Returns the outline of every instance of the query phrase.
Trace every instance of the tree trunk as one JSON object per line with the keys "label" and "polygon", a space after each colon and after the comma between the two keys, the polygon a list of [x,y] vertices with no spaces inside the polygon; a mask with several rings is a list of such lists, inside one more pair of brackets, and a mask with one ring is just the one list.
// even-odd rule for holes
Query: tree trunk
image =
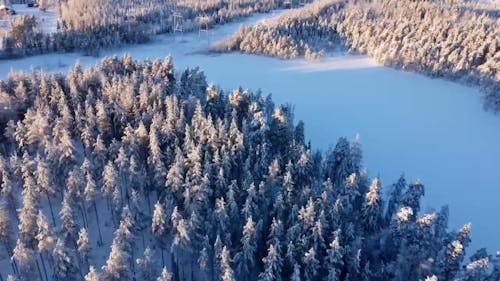
{"label": "tree trunk", "polygon": [[53,224],[54,227],[56,227],[56,222],[53,210],[52,204],[51,202],[49,193],[46,190],[46,195],[50,210]]}
{"label": "tree trunk", "polygon": [[96,222],[98,230],[99,236],[99,238],[98,245],[101,246],[103,245],[102,236],[100,226],[98,213],[96,205],[96,203],[94,200],[93,204],[96,217]]}
{"label": "tree trunk", "polygon": [[142,240],[143,249],[145,250],[146,249],[145,240],[144,232],[142,230],[141,234]]}
{"label": "tree trunk", "polygon": [[163,269],[165,267],[164,256],[164,252],[163,248],[160,248],[161,250],[162,266]]}
{"label": "tree trunk", "polygon": [[148,192],[146,196],[148,205],[149,215],[152,215],[152,208],[150,198],[150,192]]}
{"label": "tree trunk", "polygon": [[39,264],[37,259],[35,260],[36,262],[36,264],[40,278],[40,280],[44,281],[42,280],[44,280],[42,274]]}
{"label": "tree trunk", "polygon": [[19,273],[17,269],[16,263],[13,259],[11,262],[12,270],[13,268],[13,273],[16,275],[20,274]]}
{"label": "tree trunk", "polygon": [[79,207],[82,217],[83,224],[84,228],[88,229],[88,224],[85,213],[85,209],[83,205],[80,205]]}
{"label": "tree trunk", "polygon": [[46,280],[48,281],[48,279],[49,281],[48,276],[44,260],[42,254],[43,253],[39,253],[40,261],[41,259],[42,266]]}
{"label": "tree trunk", "polygon": [[12,260],[13,255],[13,251],[10,245],[6,245],[7,250],[9,255],[10,258],[11,256],[11,264],[14,274],[19,274],[18,267],[17,269],[17,264],[13,258]]}

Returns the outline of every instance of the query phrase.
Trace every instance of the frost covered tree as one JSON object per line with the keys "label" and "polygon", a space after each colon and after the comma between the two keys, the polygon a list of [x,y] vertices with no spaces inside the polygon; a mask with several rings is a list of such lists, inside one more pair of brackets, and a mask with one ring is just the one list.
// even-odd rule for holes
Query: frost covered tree
{"label": "frost covered tree", "polygon": [[104,272],[103,273],[102,280],[130,280],[132,273],[128,263],[130,257],[129,253],[125,250],[116,237],[115,238],[111,247],[111,252],[106,264],[103,268]]}
{"label": "frost covered tree", "polygon": [[54,262],[53,275],[53,279],[57,281],[65,281],[76,280],[80,279],[80,274],[78,270],[77,264],[75,262],[74,258],[70,252],[70,251],[66,246],[63,240],[58,239],[54,248],[52,255]]}
{"label": "frost covered tree", "polygon": [[52,185],[52,176],[49,166],[46,162],[39,158],[36,173],[36,180],[39,187],[41,191],[45,193],[49,206],[51,213],[52,222],[54,226],[56,225],[54,213],[51,198],[55,193],[54,187]]}
{"label": "frost covered tree", "polygon": [[17,274],[21,277],[22,280],[42,280],[43,278],[40,270],[37,273],[37,265],[35,252],[33,249],[29,248],[18,238],[15,248],[13,250],[12,260],[15,262]]}
{"label": "frost covered tree", "polygon": [[77,246],[78,248],[77,249],[80,255],[84,262],[84,264],[88,265],[91,248],[91,244],[90,242],[89,235],[86,228],[81,228],[78,234]]}
{"label": "frost covered tree", "polygon": [[74,212],[75,208],[75,204],[73,200],[67,192],[64,196],[60,213],[60,216],[65,234],[67,238],[76,241],[77,228],[77,224]]}
{"label": "frost covered tree", "polygon": [[138,269],[139,273],[138,275],[140,279],[140,280],[149,281],[154,281],[157,276],[154,254],[153,250],[149,248],[146,248],[144,252],[143,258],[135,260],[139,268]]}
{"label": "frost covered tree", "polygon": [[100,224],[99,215],[97,207],[97,201],[96,203],[98,192],[96,189],[97,187],[94,178],[91,173],[87,171],[86,176],[86,183],[84,189],[84,194],[85,202],[93,208],[96,220],[96,223],[99,236],[98,245],[102,245],[103,244],[101,228]]}
{"label": "frost covered tree", "polygon": [[104,272],[102,277],[104,281],[127,280],[131,280],[133,273],[132,261],[134,255],[133,250],[134,240],[135,238],[132,218],[129,209],[125,207],[122,213],[122,217],[111,246],[111,251],[105,266],[103,268]]}
{"label": "frost covered tree", "polygon": [[42,211],[40,211],[37,218],[38,234],[37,232],[36,238],[38,242],[37,248],[39,253],[40,259],[45,276],[46,279],[48,279],[46,264],[47,257],[49,256],[48,254],[52,252],[56,243],[56,236],[52,228],[44,215]]}
{"label": "frost covered tree", "polygon": [[158,201],[155,205],[154,209],[151,229],[153,234],[156,239],[161,250],[162,264],[163,265],[165,264],[164,255],[164,251],[167,247],[166,246],[166,242],[167,228],[168,218],[165,212],[164,205],[159,202]]}
{"label": "frost covered tree", "polygon": [[236,280],[231,264],[232,262],[229,250],[224,246],[222,250],[221,257],[221,263],[220,261],[222,275],[221,278],[222,281],[234,281]]}
{"label": "frost covered tree", "polygon": [[381,185],[379,179],[375,179],[370,187],[369,191],[366,195],[365,201],[363,205],[362,214],[365,231],[369,234],[379,231],[377,228],[381,227],[382,219],[382,210]]}
{"label": "frost covered tree", "polygon": [[0,241],[5,252],[8,256],[12,256],[15,243],[14,234],[14,230],[10,220],[10,215],[8,210],[6,204],[0,203]]}
{"label": "frost covered tree", "polygon": [[[23,205],[20,211],[19,216],[19,236],[23,243],[25,247],[35,248],[36,241],[35,237],[37,232],[37,227],[36,223],[37,219],[39,204],[39,198],[33,177],[30,175],[25,176],[24,189],[22,193],[23,199]],[[29,171],[26,173],[30,173]]]}
{"label": "frost covered tree", "polygon": [[255,265],[256,256],[257,248],[257,233],[256,224],[251,217],[249,217],[243,229],[243,235],[241,239],[242,248],[240,252],[235,255],[235,260],[237,271],[241,279],[247,280]]}
{"label": "frost covered tree", "polygon": [[281,278],[283,262],[281,258],[280,253],[276,245],[270,245],[267,251],[267,255],[263,259],[264,267],[264,271],[259,274],[259,281],[270,281],[275,280],[277,281],[282,280]]}
{"label": "frost covered tree", "polygon": [[302,259],[304,266],[305,264],[304,273],[304,280],[309,281],[316,280],[318,274],[318,270],[320,265],[319,260],[317,256],[317,254],[313,247],[306,251]]}

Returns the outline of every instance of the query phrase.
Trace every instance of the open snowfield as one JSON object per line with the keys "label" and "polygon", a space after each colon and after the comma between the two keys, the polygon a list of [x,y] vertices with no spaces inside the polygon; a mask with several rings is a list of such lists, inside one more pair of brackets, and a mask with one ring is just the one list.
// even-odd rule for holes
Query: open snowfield
{"label": "open snowfield", "polygon": [[172,54],[178,70],[191,66],[199,66],[205,70],[209,81],[213,81],[228,90],[240,86],[273,94],[274,102],[281,103],[289,102],[295,105],[295,118],[306,121],[306,134],[311,140],[314,147],[325,150],[341,136],[346,136],[352,139],[359,133],[363,144],[364,152],[364,163],[372,177],[380,175],[385,186],[389,186],[404,172],[409,180],[421,179],[427,185],[423,211],[431,211],[449,203],[451,216],[450,225],[457,228],[470,221],[473,227],[473,244],[469,252],[481,247],[488,247],[491,253],[500,249],[500,224],[496,217],[500,210],[497,200],[500,189],[500,118],[482,109],[478,90],[439,79],[433,79],[380,66],[367,57],[350,55],[331,57],[321,62],[307,62],[303,60],[284,61],[272,58],[238,54],[207,55],[202,51],[211,44],[233,33],[244,23],[249,24],[266,18],[271,15],[257,15],[239,23],[229,24],[210,31],[209,35],[197,33],[159,36],[150,44],[133,46],[104,52],[100,58],[84,57],[78,54],[54,54],[0,62],[0,76],[5,77],[12,70],[42,69],[46,71],[66,71],[78,61],[85,67],[92,66],[104,56],[130,54],[136,59],[159,58]]}
{"label": "open snowfield", "polygon": [[[41,28],[44,33],[51,33],[57,31],[57,17],[58,19],[57,11],[53,8],[51,8],[46,11],[42,11],[38,8],[32,7],[28,7],[24,4],[15,4],[11,6],[17,14],[11,17],[19,17],[29,15],[33,15],[39,20]],[[0,20],[0,26],[2,29],[6,29],[10,26],[11,18],[9,18]]]}

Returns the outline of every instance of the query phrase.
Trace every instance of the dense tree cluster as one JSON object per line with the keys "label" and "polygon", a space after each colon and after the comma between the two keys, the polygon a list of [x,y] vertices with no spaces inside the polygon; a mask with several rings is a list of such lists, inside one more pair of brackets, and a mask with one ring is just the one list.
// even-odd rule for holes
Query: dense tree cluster
{"label": "dense tree cluster", "polygon": [[280,57],[286,59],[291,59],[303,56],[321,56],[320,52],[334,48],[340,45],[340,36],[331,24],[330,17],[334,14],[338,14],[345,6],[344,1],[333,0],[317,2],[298,10],[293,10],[286,13],[275,20],[262,23],[255,26],[245,26],[234,36],[219,44],[214,46],[214,50],[221,51],[240,51],[248,53],[261,54]]}
{"label": "dense tree cluster", "polygon": [[234,37],[216,47],[217,50],[228,51],[238,50],[242,52],[264,54],[288,59],[302,56],[317,57],[319,51],[342,47],[352,51],[370,55],[383,64],[430,75],[478,84],[486,88],[486,104],[496,110],[500,110],[500,24],[498,17],[469,5],[451,5],[438,1],[426,1],[394,0],[349,2],[334,0],[323,0],[309,6],[300,11],[289,12],[276,20],[251,27],[245,27]]}
{"label": "dense tree cluster", "polygon": [[6,81],[0,81],[0,92],[16,101],[9,103],[11,114],[3,128],[0,163],[0,250],[1,280],[42,281],[215,280],[425,280],[487,280],[499,280],[500,261],[483,250],[472,256],[470,265],[462,267],[471,232],[470,224],[456,232],[447,230],[448,209],[424,215],[419,208],[425,187],[419,182],[407,183],[403,176],[391,187],[389,197],[384,197],[380,178],[370,179],[361,164],[362,155],[360,143],[341,138],[329,153],[314,152],[305,139],[303,122],[294,123],[291,106],[275,106],[271,98],[239,89],[229,95],[215,86],[208,86],[203,72],[196,68],[176,74],[171,60],[138,62],[128,57],[107,59],[97,66],[84,71],[78,65],[68,75],[14,74]]}
{"label": "dense tree cluster", "polygon": [[[227,1],[213,0],[113,0],[67,0],[60,3],[60,17],[58,23],[58,31],[50,34],[42,33],[37,20],[34,16],[26,16],[18,17],[12,24],[10,30],[1,36],[3,56],[9,58],[13,56],[20,56],[51,52],[60,52],[83,51],[87,54],[95,54],[99,49],[116,46],[127,43],[143,43],[149,41],[156,34],[173,32],[176,25],[184,31],[190,31],[200,27],[207,28],[257,13],[267,12],[283,6],[283,1],[269,0],[231,0]],[[176,20],[175,14],[181,15]]]}

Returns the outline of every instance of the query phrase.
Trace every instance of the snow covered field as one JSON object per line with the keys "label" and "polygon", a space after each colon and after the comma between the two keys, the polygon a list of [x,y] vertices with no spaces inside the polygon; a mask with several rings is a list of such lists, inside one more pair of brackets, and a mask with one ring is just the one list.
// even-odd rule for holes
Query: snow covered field
{"label": "snow covered field", "polygon": [[[14,11],[16,11],[16,15],[12,17],[18,17],[28,15],[33,15],[40,21],[40,25],[44,33],[51,33],[57,31],[57,12],[55,9],[51,8],[44,12],[37,8],[32,7],[28,7],[24,4],[14,4],[13,7]],[[1,28],[6,29],[10,26],[11,19],[6,19],[4,20],[0,20],[0,24]]]}
{"label": "snow covered field", "polygon": [[342,136],[353,138],[359,133],[364,147],[364,163],[372,177],[380,175],[385,186],[389,186],[404,172],[409,180],[421,179],[427,185],[423,211],[430,211],[444,204],[450,204],[451,227],[457,228],[468,222],[473,222],[473,242],[471,250],[487,246],[491,253],[500,249],[500,225],[495,216],[500,210],[496,195],[500,193],[500,118],[482,109],[478,90],[439,79],[435,79],[378,66],[373,60],[362,56],[340,56],[328,58],[321,62],[307,62],[303,60],[285,61],[272,58],[237,54],[207,55],[202,51],[211,44],[233,33],[244,23],[249,24],[269,17],[269,15],[257,15],[242,22],[221,26],[207,34],[161,35],[151,44],[131,46],[122,49],[106,51],[100,58],[84,57],[78,54],[53,54],[0,62],[0,76],[5,77],[12,70],[42,69],[46,71],[66,71],[79,60],[84,67],[92,66],[104,56],[130,54],[137,59],[162,58],[171,53],[179,70],[189,66],[199,66],[205,70],[209,81],[213,81],[228,90],[240,86],[273,94],[274,102],[295,104],[295,118],[306,121],[306,133],[315,148],[326,149]]}

